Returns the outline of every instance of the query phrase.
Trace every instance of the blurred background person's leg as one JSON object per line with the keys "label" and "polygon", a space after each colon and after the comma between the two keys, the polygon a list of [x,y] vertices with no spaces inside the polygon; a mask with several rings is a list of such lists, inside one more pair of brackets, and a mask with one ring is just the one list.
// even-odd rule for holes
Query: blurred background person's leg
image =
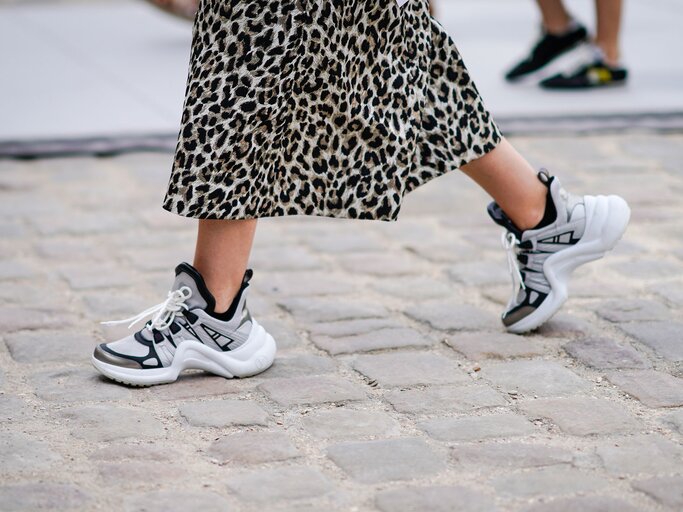
{"label": "blurred background person's leg", "polygon": [[561,35],[566,33],[572,20],[571,16],[565,7],[562,0],[537,0],[537,3],[541,12],[543,27],[548,34]]}
{"label": "blurred background person's leg", "polygon": [[603,54],[605,61],[608,65],[616,67],[620,64],[620,34],[623,6],[623,0],[596,0],[597,26],[595,41],[595,45],[599,47]]}

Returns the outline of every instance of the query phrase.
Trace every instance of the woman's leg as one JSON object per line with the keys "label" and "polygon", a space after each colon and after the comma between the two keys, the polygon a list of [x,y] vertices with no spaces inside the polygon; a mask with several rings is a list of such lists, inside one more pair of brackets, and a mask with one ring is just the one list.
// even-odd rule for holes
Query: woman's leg
{"label": "woman's leg", "polygon": [[603,51],[607,64],[611,66],[617,66],[620,60],[619,41],[622,11],[623,4],[622,0],[596,0],[597,24],[597,30],[595,44]]}
{"label": "woman's leg", "polygon": [[[568,11],[566,9],[562,0],[537,0],[538,5],[542,16],[544,28],[551,34],[561,34],[567,31],[572,18]],[[603,0],[596,0],[598,3]]]}
{"label": "woman's leg", "polygon": [[257,223],[255,219],[247,220],[200,220],[198,226],[198,233],[193,266],[200,272],[216,301],[215,312],[220,313],[226,311],[230,306],[241,285],[248,262]]}
{"label": "woman's leg", "polygon": [[486,155],[463,166],[462,170],[488,193],[511,219],[519,229],[524,230],[535,227],[541,220],[544,214],[547,194],[547,187],[537,178],[537,173],[532,167],[515,149],[507,140],[503,139],[497,147]]}

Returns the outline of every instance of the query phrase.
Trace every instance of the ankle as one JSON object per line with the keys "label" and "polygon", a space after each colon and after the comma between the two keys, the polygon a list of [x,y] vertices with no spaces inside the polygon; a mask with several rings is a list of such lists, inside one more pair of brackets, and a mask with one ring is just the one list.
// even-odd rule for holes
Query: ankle
{"label": "ankle", "polygon": [[215,302],[214,313],[219,314],[225,313],[231,306],[239,290],[239,286],[222,287],[219,289],[213,288],[209,285],[210,290],[214,296]]}
{"label": "ankle", "polygon": [[524,210],[522,213],[518,214],[518,218],[511,219],[521,231],[532,229],[539,225],[544,217],[545,209],[545,199],[543,205],[534,205]]}
{"label": "ankle", "polygon": [[567,17],[551,21],[547,20],[543,20],[543,27],[546,32],[551,35],[558,36],[562,36],[573,30],[578,27],[578,23],[574,19],[569,16]]}
{"label": "ankle", "polygon": [[606,64],[612,67],[618,67],[620,60],[620,53],[618,45],[611,42],[607,42],[599,40],[595,40],[593,44],[599,50],[601,55],[603,59]]}

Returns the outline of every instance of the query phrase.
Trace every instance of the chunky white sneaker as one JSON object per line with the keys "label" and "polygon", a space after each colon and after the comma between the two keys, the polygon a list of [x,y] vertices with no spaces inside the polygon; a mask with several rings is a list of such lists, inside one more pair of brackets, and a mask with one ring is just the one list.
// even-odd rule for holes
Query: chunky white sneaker
{"label": "chunky white sneaker", "polygon": [[555,210],[555,218],[541,227],[525,231],[520,231],[495,202],[489,205],[488,210],[493,220],[508,230],[503,235],[503,244],[507,251],[509,268],[513,279],[513,294],[501,319],[509,332],[523,333],[537,328],[549,319],[561,308],[568,296],[568,281],[572,272],[579,266],[598,259],[614,247],[624,234],[630,218],[630,210],[625,200],[618,196],[576,196],[569,194],[562,188],[558,179],[548,175],[547,171],[541,171],[537,176],[548,188],[548,199],[550,208]]}
{"label": "chunky white sneaker", "polygon": [[141,331],[118,341],[99,345],[92,356],[92,364],[106,377],[122,383],[137,386],[145,386],[174,382],[183,369],[201,369],[227,378],[252,376],[264,371],[272,365],[276,350],[275,340],[251,316],[246,306],[246,291],[253,272],[247,269],[241,287],[228,311],[218,314],[214,312],[215,301],[198,270],[186,263],[182,263],[175,270],[176,276],[175,281],[166,301],[145,311],[130,319],[110,323],[131,322],[130,326],[149,316],[154,315]]}

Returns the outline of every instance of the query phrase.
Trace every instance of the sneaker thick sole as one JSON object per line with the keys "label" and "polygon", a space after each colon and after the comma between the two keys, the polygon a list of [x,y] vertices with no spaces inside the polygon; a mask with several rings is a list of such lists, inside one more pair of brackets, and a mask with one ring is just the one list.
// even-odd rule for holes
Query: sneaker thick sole
{"label": "sneaker thick sole", "polygon": [[188,340],[181,343],[176,350],[171,365],[163,368],[145,369],[128,368],[109,364],[92,357],[92,362],[96,369],[109,378],[118,382],[134,386],[149,386],[174,382],[182,371],[188,369],[200,369],[227,378],[252,376],[261,373],[270,367],[273,363],[276,351],[276,344],[272,336],[257,322],[253,320],[253,326],[248,341],[234,351],[222,352],[209,347],[196,340]]}
{"label": "sneaker thick sole", "polygon": [[568,296],[568,281],[573,271],[579,266],[601,258],[610,250],[614,248],[625,232],[630,219],[630,209],[625,200],[618,196],[585,196],[586,218],[586,227],[583,237],[573,246],[550,256],[544,264],[543,271],[552,289],[541,305],[533,312],[517,322],[507,327],[508,332],[520,334],[537,328],[548,320],[562,307]]}

